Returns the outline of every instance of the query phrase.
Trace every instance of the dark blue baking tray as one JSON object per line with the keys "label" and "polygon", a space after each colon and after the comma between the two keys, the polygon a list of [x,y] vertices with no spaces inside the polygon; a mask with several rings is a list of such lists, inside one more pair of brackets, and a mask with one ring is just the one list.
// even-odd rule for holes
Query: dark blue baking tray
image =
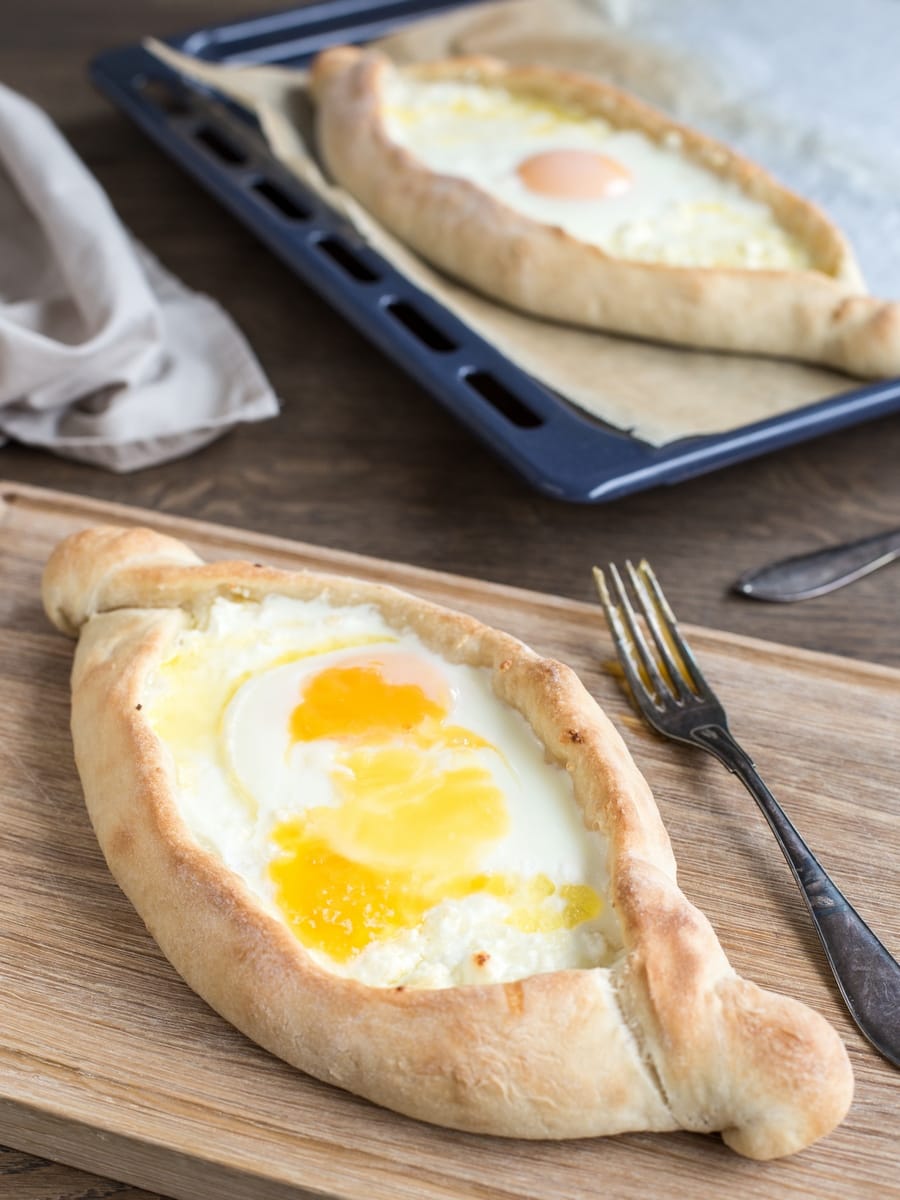
{"label": "dark blue baking tray", "polygon": [[[900,409],[900,379],[859,387],[776,417],[723,434],[684,439],[656,448],[584,414],[510,362],[483,338],[410,282],[359,237],[350,225],[293,177],[268,152],[253,118],[234,104],[172,71],[137,44],[105,53],[91,63],[91,77],[100,90],[297,273],[540,492],[573,502],[605,501],[663,483],[672,483]],[[457,0],[335,0],[170,37],[169,44],[187,54],[218,63],[305,65],[322,48],[340,42],[367,42],[420,17],[461,6]]]}

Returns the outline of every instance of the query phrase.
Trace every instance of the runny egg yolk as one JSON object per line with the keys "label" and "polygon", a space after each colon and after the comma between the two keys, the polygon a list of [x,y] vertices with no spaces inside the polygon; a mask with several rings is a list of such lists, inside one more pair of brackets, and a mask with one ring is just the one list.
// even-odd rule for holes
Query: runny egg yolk
{"label": "runny egg yolk", "polygon": [[632,175],[626,167],[614,159],[591,150],[569,148],[544,151],[532,155],[520,162],[516,169],[518,177],[529,191],[545,196],[568,200],[598,200],[612,198],[627,192],[632,185]]}
{"label": "runny egg yolk", "polygon": [[509,818],[504,795],[484,761],[484,752],[494,748],[472,731],[448,722],[450,696],[438,673],[412,656],[398,655],[329,667],[310,678],[289,718],[291,742],[337,741],[331,774],[335,804],[315,806],[275,827],[272,836],[276,851],[269,868],[280,908],[300,941],[340,962],[347,961],[372,942],[418,926],[429,909],[444,901],[482,893],[507,902],[510,923],[527,933],[572,927],[599,914],[601,901],[588,885],[556,885],[543,874],[530,880],[508,872],[488,873],[478,868],[485,851],[509,830]]}
{"label": "runny egg yolk", "polygon": [[321,738],[361,736],[370,737],[410,731],[428,717],[437,718],[446,713],[447,699],[444,683],[409,655],[390,655],[384,663],[376,660],[326,670],[315,676],[304,691],[302,701],[294,710],[291,717],[291,733],[293,741],[311,741]]}

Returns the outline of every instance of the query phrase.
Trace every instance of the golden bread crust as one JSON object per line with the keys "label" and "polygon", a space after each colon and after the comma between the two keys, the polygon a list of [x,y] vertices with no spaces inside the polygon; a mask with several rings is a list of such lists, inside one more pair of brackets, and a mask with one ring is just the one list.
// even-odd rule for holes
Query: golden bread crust
{"label": "golden bread crust", "polygon": [[[251,1038],[295,1067],[413,1117],[470,1131],[533,1138],[579,1137],[639,1130],[720,1130],[734,1148],[757,1159],[792,1153],[829,1131],[844,1116],[852,1096],[852,1077],[844,1048],[829,1024],[803,1005],[755,987],[735,976],[709,924],[676,887],[673,853],[651,794],[617,732],[568,667],[539,657],[515,638],[385,585],[235,562],[204,564],[182,544],[149,531],[99,528],[70,537],[56,549],[45,570],[44,599],[50,618],[63,631],[80,635],[72,677],[72,729],[88,811],[110,869],[170,961],[195,991]],[[602,829],[610,842],[611,899],[622,925],[626,953],[613,967],[553,972],[511,983],[438,989],[376,988],[331,973],[313,961],[286,925],[261,907],[243,881],[194,840],[179,814],[171,757],[141,713],[147,680],[191,615],[219,595],[259,601],[272,593],[300,599],[325,595],[335,605],[372,603],[397,630],[410,629],[447,660],[491,669],[496,694],[524,715],[555,761],[569,771],[588,826]]]}
{"label": "golden bread crust", "polygon": [[[792,358],[827,365],[857,376],[879,378],[900,373],[900,304],[868,297],[851,249],[841,233],[817,207],[779,185],[767,172],[718,142],[675,122],[627,93],[587,76],[537,66],[513,67],[491,58],[470,57],[397,68],[377,52],[337,46],[322,53],[312,66],[319,149],[331,175],[392,232],[433,264],[487,295],[536,315],[592,328],[692,347]],[[619,259],[562,231],[518,213],[467,179],[436,174],[388,135],[384,115],[385,86],[391,72],[398,70],[421,80],[449,79],[494,85],[606,118],[613,125],[640,130],[656,142],[675,137],[687,158],[740,186],[747,194],[769,206],[782,226],[806,247],[817,269],[789,271],[683,267]]]}

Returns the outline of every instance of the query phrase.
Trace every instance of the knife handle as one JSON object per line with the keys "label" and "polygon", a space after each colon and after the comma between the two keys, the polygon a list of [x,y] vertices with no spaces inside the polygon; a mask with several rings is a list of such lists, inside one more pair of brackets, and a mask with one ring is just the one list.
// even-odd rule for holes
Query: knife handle
{"label": "knife handle", "polygon": [[852,582],[900,557],[900,528],[850,543],[832,547],[809,554],[789,558],[746,573],[734,583],[734,590],[749,598],[778,602],[788,602],[822,595]]}

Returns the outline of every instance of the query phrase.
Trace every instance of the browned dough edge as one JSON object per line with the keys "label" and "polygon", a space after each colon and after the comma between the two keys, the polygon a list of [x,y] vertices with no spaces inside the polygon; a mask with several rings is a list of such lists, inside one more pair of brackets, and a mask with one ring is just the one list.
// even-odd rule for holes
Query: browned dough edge
{"label": "browned dough edge", "polygon": [[[519,641],[468,617],[381,584],[305,571],[289,572],[245,562],[205,564],[181,542],[146,529],[99,527],[71,535],[56,548],[45,569],[42,593],[47,614],[59,629],[79,637],[72,677],[72,731],[88,811],[109,867],[173,966],[209,1004],[260,1045],[310,1074],[413,1117],[469,1131],[532,1138],[568,1138],[642,1130],[720,1130],[731,1147],[750,1157],[771,1158],[801,1149],[839,1123],[852,1100],[852,1074],[843,1044],[825,1020],[797,1001],[765,991],[736,976],[706,919],[676,886],[674,858],[653,797],[617,732],[568,667],[540,657]],[[489,669],[497,696],[523,714],[554,760],[569,771],[588,826],[602,829],[610,841],[611,899],[621,923],[627,953],[614,967],[555,972],[504,984],[439,989],[377,988],[331,974],[313,961],[285,924],[262,909],[242,880],[193,840],[177,811],[172,759],[141,713],[143,687],[191,613],[219,596],[253,602],[272,593],[302,599],[325,595],[333,605],[373,604],[397,630],[409,630],[447,660]]]}

